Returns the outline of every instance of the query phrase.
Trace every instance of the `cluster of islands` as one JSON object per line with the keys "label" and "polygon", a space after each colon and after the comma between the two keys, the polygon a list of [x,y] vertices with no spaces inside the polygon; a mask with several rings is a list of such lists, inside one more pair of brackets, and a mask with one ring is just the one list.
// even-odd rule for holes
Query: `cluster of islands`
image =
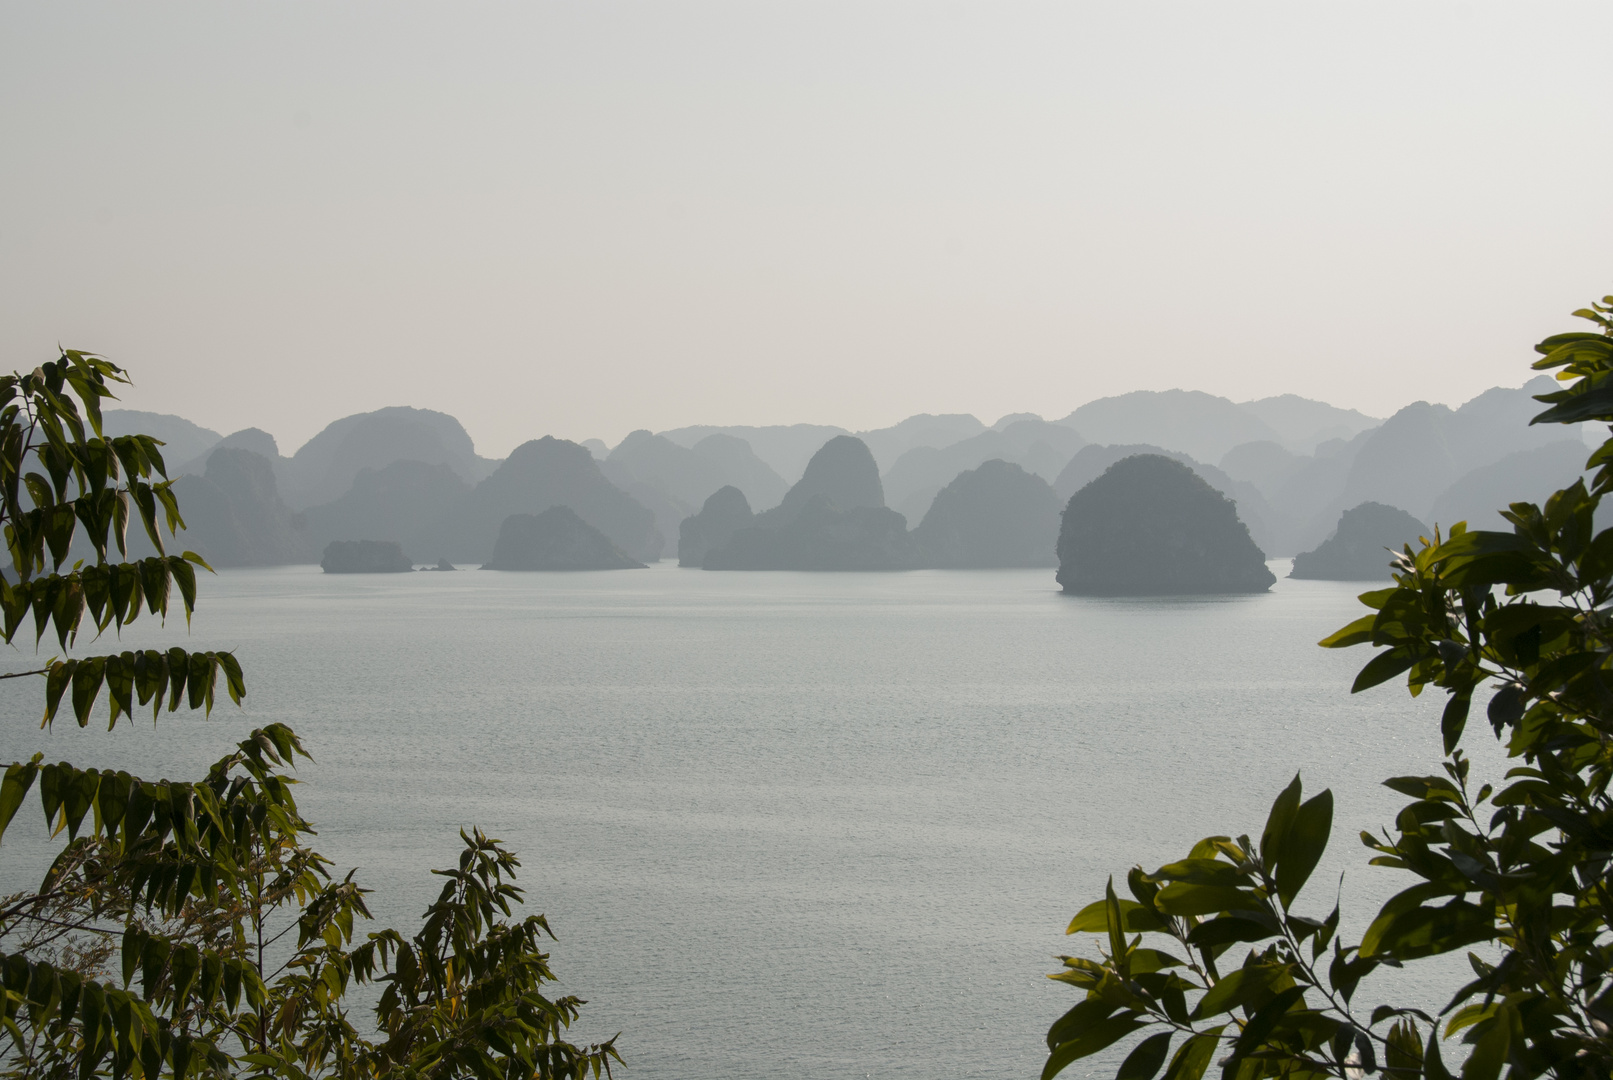
{"label": "cluster of islands", "polygon": [[886,429],[855,433],[819,425],[635,431],[615,447],[546,436],[521,444],[502,460],[482,458],[461,423],[443,412],[396,406],[338,419],[287,458],[269,433],[252,428],[224,436],[179,417],[124,409],[106,412],[108,434],[147,433],[162,439],[187,527],[179,542],[220,568],[319,562],[330,573],[385,573],[477,567],[508,571],[619,570],[675,556],[679,566],[713,571],[878,571],[1047,567],[1069,594],[1124,595],[1258,592],[1274,583],[1267,558],[1292,555],[1295,578],[1383,579],[1393,550],[1428,534],[1431,523],[1503,527],[1495,509],[1522,498],[1536,500],[1580,474],[1587,453],[1576,429],[1528,426],[1549,379],[1489,390],[1456,409],[1417,401],[1384,420],[1291,395],[1240,403],[1194,391],[1143,391],[1095,401],[1056,421],[1016,413],[988,426],[970,415],[919,415]]}

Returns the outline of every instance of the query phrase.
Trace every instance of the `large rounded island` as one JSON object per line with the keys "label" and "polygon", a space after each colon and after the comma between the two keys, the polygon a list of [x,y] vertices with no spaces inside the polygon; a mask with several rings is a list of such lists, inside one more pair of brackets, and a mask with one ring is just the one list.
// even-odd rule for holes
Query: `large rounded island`
{"label": "large rounded island", "polygon": [[1143,454],[1122,459],[1073,495],[1064,510],[1058,544],[1059,569],[1056,577],[1066,594],[1093,596],[1143,596],[1266,592],[1276,580],[1236,512],[1236,506],[1184,464],[1159,455]]}

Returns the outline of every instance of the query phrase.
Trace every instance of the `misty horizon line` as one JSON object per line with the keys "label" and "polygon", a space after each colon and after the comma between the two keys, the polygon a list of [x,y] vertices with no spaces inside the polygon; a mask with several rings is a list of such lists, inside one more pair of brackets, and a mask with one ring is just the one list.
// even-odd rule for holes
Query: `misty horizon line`
{"label": "misty horizon line", "polygon": [[[550,430],[520,439],[506,449],[491,454],[479,444],[468,426],[461,424],[479,456],[500,461],[518,446],[546,435],[585,445],[594,441],[611,450],[637,431],[647,431],[658,436],[698,429],[784,429],[817,428],[857,436],[889,431],[912,421],[926,419],[974,419],[985,430],[1000,430],[1017,420],[1034,420],[1067,426],[1076,412],[1088,406],[1141,395],[1182,395],[1206,397],[1241,407],[1287,398],[1325,407],[1356,416],[1377,426],[1405,407],[1421,402],[1456,409],[1464,402],[1433,402],[1423,398],[1407,401],[1384,416],[1377,416],[1321,399],[1291,392],[1277,393],[1242,401],[1208,391],[1173,387],[1160,390],[1139,389],[1094,398],[1079,404],[1065,414],[1051,419],[1045,414],[1028,411],[1007,412],[989,423],[973,412],[914,412],[884,426],[856,428],[818,420],[768,423],[703,421],[662,427],[632,426],[607,439],[598,433],[581,435]],[[222,438],[254,429],[273,437],[281,457],[292,457],[328,427],[341,419],[396,408],[426,409],[459,419],[455,413],[430,405],[395,403],[334,415],[288,452],[280,443],[280,438],[272,430],[253,424],[227,431],[213,427],[210,419],[159,409],[140,408],[115,397],[102,409],[144,413],[178,417]],[[1499,385],[1485,389],[1522,389],[1530,380],[1516,386]],[[1486,391],[1482,389],[1465,400],[1471,400]]]}

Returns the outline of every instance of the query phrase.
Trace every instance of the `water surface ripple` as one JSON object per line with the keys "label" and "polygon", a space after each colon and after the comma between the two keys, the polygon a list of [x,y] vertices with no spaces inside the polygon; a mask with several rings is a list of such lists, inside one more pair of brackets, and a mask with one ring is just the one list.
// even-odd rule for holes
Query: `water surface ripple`
{"label": "water surface ripple", "polygon": [[[1176,600],[1085,600],[1059,596],[1050,571],[875,574],[704,573],[662,564],[646,571],[587,574],[424,573],[390,576],[325,576],[315,567],[226,572],[205,580],[190,645],[236,649],[248,676],[245,716],[225,704],[207,723],[183,715],[106,730],[36,729],[43,690],[7,688],[2,755],[125,767],[148,776],[197,777],[255,723],[289,722],[315,754],[298,795],[326,853],[371,886],[377,920],[410,930],[437,888],[426,870],[455,858],[458,828],[478,825],[518,849],[533,909],[547,912],[560,939],[553,952],[565,989],[589,999],[577,1038],[620,1033],[627,1076],[653,1080],[773,1077],[1027,1078],[1040,1072],[1046,1026],[1077,998],[1047,979],[1071,914],[1134,863],[1158,866],[1207,833],[1258,832],[1271,799],[1299,768],[1309,789],[1332,786],[1341,801],[1331,852],[1314,880],[1314,914],[1325,914],[1344,867],[1347,913],[1365,912],[1405,882],[1367,866],[1355,832],[1389,822],[1400,800],[1377,782],[1437,761],[1438,704],[1392,686],[1351,698],[1347,686],[1367,653],[1322,651],[1313,643],[1359,613],[1353,584],[1282,580],[1265,596]],[[36,813],[23,815],[0,863],[0,889],[36,881],[43,853]],[[143,621],[123,639],[132,645],[175,639]],[[1113,1065],[1071,1069],[1070,1076],[1111,1074]]]}

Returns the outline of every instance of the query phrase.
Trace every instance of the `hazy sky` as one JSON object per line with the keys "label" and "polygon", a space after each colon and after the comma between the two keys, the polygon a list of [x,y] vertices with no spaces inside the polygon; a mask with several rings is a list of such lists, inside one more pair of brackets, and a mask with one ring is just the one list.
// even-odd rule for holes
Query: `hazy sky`
{"label": "hazy sky", "polygon": [[1088,399],[1139,388],[1193,387],[1240,399],[1290,391],[1382,415],[1415,398],[1455,403],[1492,384],[1520,385],[1533,340],[1569,326],[1568,311],[1613,289],[1613,67],[1606,62],[1607,6],[1536,3],[823,3],[388,3],[0,3],[0,334],[6,368],[29,368],[64,345],[101,351],[134,371],[128,406],[179,413],[224,432],[254,424],[274,433],[287,454],[337,416],[396,403],[438,408],[459,416],[486,455],[543,433],[614,440],[635,427],[812,421],[866,429],[921,411],[1063,415]]}

